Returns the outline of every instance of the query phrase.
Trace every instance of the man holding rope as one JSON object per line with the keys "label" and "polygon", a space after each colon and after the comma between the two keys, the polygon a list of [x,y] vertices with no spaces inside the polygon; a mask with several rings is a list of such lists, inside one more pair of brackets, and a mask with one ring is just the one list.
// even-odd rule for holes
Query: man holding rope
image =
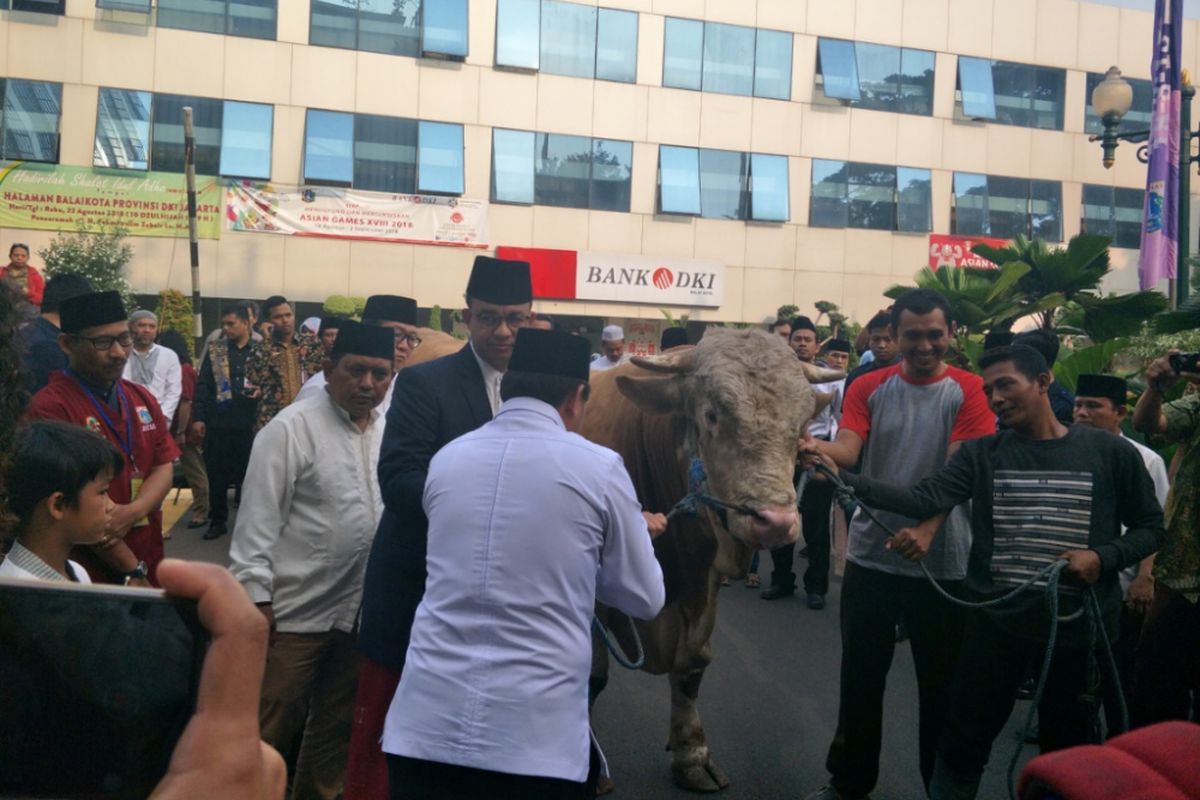
{"label": "man holding rope", "polygon": [[[989,405],[1009,430],[965,443],[942,470],[907,488],[855,474],[840,475],[863,503],[924,520],[972,499],[973,543],[964,587],[972,600],[988,601],[1016,589],[1011,599],[971,610],[930,788],[933,800],[974,799],[994,740],[1010,716],[1027,662],[1055,645],[1045,601],[1046,581],[1058,577],[1048,568],[1061,558],[1063,586],[1057,595],[1065,620],[1039,696],[1039,743],[1043,752],[1095,740],[1099,674],[1091,659],[1098,637],[1114,636],[1122,600],[1118,572],[1156,551],[1164,536],[1162,511],[1140,455],[1127,441],[1087,426],[1064,427],[1055,417],[1047,393],[1053,379],[1041,353],[1022,345],[991,350],[980,359]],[[888,542],[889,549],[908,560],[919,560],[928,553],[935,534],[925,527],[901,529]],[[1091,617],[1091,591],[1100,620]],[[810,442],[802,448],[813,455],[820,451]]]}

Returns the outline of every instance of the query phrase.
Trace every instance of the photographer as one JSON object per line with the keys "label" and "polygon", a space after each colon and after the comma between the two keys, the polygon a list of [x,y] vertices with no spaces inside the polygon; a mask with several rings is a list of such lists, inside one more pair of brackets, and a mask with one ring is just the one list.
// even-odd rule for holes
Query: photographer
{"label": "photographer", "polygon": [[1154,361],[1146,370],[1147,388],[1134,408],[1133,425],[1141,433],[1161,436],[1186,448],[1165,506],[1167,536],[1157,556],[1153,574],[1155,581],[1154,596],[1136,653],[1133,720],[1135,726],[1173,719],[1188,719],[1193,704],[1200,695],[1200,529],[1197,509],[1200,498],[1200,395],[1190,394],[1166,403],[1165,394],[1182,379],[1200,384],[1195,355],[1174,351]]}

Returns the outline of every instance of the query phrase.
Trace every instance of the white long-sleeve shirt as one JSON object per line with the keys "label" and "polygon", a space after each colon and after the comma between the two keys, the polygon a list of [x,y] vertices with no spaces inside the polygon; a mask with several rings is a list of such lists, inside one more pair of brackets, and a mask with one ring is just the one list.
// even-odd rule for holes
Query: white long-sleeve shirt
{"label": "white long-sleeve shirt", "polygon": [[308,633],[353,631],[360,603],[366,563],[383,507],[376,475],[384,424],[379,409],[373,410],[366,430],[362,432],[327,392],[286,407],[255,436],[230,550],[231,570],[256,603],[272,602],[278,631]]}
{"label": "white long-sleeve shirt", "polygon": [[165,419],[169,422],[173,420],[181,398],[182,390],[182,377],[180,361],[175,352],[158,344],[152,344],[149,350],[143,353],[131,348],[123,373],[124,378],[147,388],[159,403]]}
{"label": "white long-sleeve shirt", "polygon": [[415,617],[405,667],[386,719],[383,751],[425,760],[509,773],[584,781],[589,767],[587,682],[591,661],[590,624],[596,600],[645,620],[661,611],[665,597],[662,575],[632,483],[618,454],[566,431],[555,408],[531,398],[506,400],[493,421],[443,447],[431,461],[423,502],[429,521],[426,590]]}
{"label": "white long-sleeve shirt", "polygon": [[[1160,505],[1165,507],[1170,485],[1168,473],[1164,460],[1158,453],[1142,444],[1120,433],[1120,436],[1134,446],[1138,451],[1155,488],[1156,497]],[[1123,592],[1127,594],[1131,584],[1136,575],[1140,565],[1136,564],[1123,569],[1120,573],[1119,578]]]}

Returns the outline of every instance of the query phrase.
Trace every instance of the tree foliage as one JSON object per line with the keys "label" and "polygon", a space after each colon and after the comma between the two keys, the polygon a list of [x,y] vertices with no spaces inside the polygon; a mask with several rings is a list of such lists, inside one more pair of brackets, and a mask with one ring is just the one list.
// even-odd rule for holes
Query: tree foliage
{"label": "tree foliage", "polygon": [[127,233],[126,229],[117,228],[91,233],[82,228],[73,233],[58,233],[47,247],[38,251],[47,277],[67,273],[73,273],[86,277],[95,291],[118,291],[121,295],[126,308],[131,310],[135,304],[135,296],[126,274],[126,268],[133,255],[133,249],[125,240]]}
{"label": "tree foliage", "polygon": [[157,313],[160,333],[166,330],[176,330],[181,334],[187,345],[188,352],[194,362],[196,357],[195,348],[195,336],[193,330],[193,317],[190,299],[181,292],[173,289],[165,289],[159,292],[159,300]]}
{"label": "tree foliage", "polygon": [[334,316],[349,319],[360,320],[366,304],[366,298],[355,296],[331,295],[325,301],[322,307],[322,314],[326,316]]}

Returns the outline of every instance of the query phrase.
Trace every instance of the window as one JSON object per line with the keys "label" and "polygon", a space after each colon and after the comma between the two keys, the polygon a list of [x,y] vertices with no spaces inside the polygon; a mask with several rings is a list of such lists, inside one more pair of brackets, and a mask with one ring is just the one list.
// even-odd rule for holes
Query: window
{"label": "window", "polygon": [[219,100],[176,95],[156,94],[153,101],[152,119],[151,158],[152,169],[168,172],[184,172],[184,144],[183,107],[190,106],[193,110],[193,128],[195,143],[195,169],[198,174],[209,175],[219,175],[220,157],[220,139],[222,127],[223,102]]}
{"label": "window", "polygon": [[790,88],[793,35],[785,32],[669,17],[665,20],[663,86],[786,100],[790,99]]}
{"label": "window", "polygon": [[148,92],[101,88],[99,94],[96,135],[94,149],[93,164],[98,167],[142,170],[149,170],[150,137],[152,94]]}
{"label": "window", "polygon": [[1115,247],[1137,249],[1141,246],[1141,235],[1143,219],[1145,190],[1085,184],[1082,188],[1082,210],[1081,233],[1109,236]]}
{"label": "window", "polygon": [[685,214],[713,218],[783,222],[789,218],[787,157],[781,156],[660,145],[659,151],[659,212],[666,214]]}
{"label": "window", "polygon": [[[147,13],[151,12],[152,0],[96,0],[96,7],[102,9]],[[0,8],[4,5],[3,0],[0,0]]]}
{"label": "window", "polygon": [[421,54],[425,56],[438,55],[458,59],[465,59],[468,53],[468,0],[424,0],[421,17]]}
{"label": "window", "polygon": [[[1153,95],[1153,84],[1149,80],[1130,78],[1124,78],[1133,88],[1133,102],[1130,109],[1122,119],[1119,129],[1122,134],[1137,131],[1149,131],[1152,113]],[[1085,97],[1085,133],[1100,135],[1103,130],[1102,121],[1095,114],[1091,104],[1091,96],[1095,87],[1104,80],[1104,74],[1088,72]]]}
{"label": "window", "polygon": [[12,79],[0,80],[0,160],[19,160],[52,163],[59,161],[59,129],[61,106],[62,84]]}
{"label": "window", "polygon": [[198,174],[266,179],[270,177],[273,110],[271,105],[162,94],[102,87],[99,91],[93,165],[102,168],[184,172],[184,144],[183,107],[193,107],[193,125],[196,144],[196,170]]}
{"label": "window", "polygon": [[10,0],[0,0],[0,10],[11,8],[12,11],[21,11],[59,15],[65,15],[65,0]]}
{"label": "window", "polygon": [[961,94],[961,114],[968,118],[989,120],[1001,124],[1055,130],[1062,130],[1065,87],[1065,70],[1059,69],[964,57],[959,57],[958,87]]}
{"label": "window", "polygon": [[929,51],[823,38],[818,42],[818,72],[826,98],[849,101],[852,106],[901,113],[931,115],[935,64],[935,54]]}
{"label": "window", "polygon": [[812,201],[810,207],[810,226],[841,227],[910,232],[927,232],[932,230],[931,207],[931,175],[929,170],[864,163],[835,161],[816,159],[813,163]]}
{"label": "window", "polygon": [[630,192],[632,168],[632,142],[564,135],[493,129],[492,183],[491,196],[493,201],[628,212],[630,207]]}
{"label": "window", "polygon": [[636,79],[638,13],[549,0],[500,0],[498,7],[496,65],[501,66],[537,70],[551,74],[633,83]]}
{"label": "window", "polygon": [[1019,234],[1050,241],[1062,241],[1061,206],[1061,184],[1056,182],[955,172],[954,177],[954,206],[952,218],[952,232],[961,235],[986,236],[1009,239]]}
{"label": "window", "polygon": [[172,28],[264,39],[276,39],[276,24],[277,0],[158,0],[157,23],[160,27]]}
{"label": "window", "polygon": [[461,194],[463,190],[463,134],[461,125],[420,121],[411,119],[310,109],[307,113],[304,160],[304,182],[337,185],[372,191],[407,194],[419,192]]}
{"label": "window", "polygon": [[219,173],[223,176],[266,179],[270,178],[271,153],[273,121],[273,106],[261,104],[231,101],[224,101]]}
{"label": "window", "polygon": [[[413,57],[420,55],[421,43],[421,31],[419,25],[421,0],[311,0],[310,44]],[[448,21],[448,11],[440,6],[433,15],[438,27],[433,29],[435,39],[442,25]],[[464,28],[463,37],[465,41],[465,15],[459,21]]]}

